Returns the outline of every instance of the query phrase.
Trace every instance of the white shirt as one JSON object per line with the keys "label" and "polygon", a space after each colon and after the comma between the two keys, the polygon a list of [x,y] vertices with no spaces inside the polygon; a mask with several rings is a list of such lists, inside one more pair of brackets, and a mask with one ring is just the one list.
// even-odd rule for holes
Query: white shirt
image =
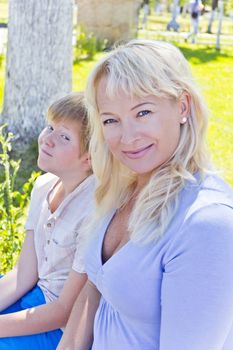
{"label": "white shirt", "polygon": [[[31,196],[31,200],[28,214],[25,226],[26,230],[34,230],[34,237],[35,247],[38,263],[38,271],[39,279],[38,284],[45,296],[46,302],[54,301],[59,295],[71,269],[77,248],[77,239],[81,225],[85,217],[87,217],[94,204],[94,191],[95,183],[93,174],[87,178],[71,193],[67,196],[55,211],[51,213],[48,200],[49,196],[60,179],[51,173],[48,173],[41,176],[36,180]],[[84,272],[84,267],[79,266],[79,272]]]}

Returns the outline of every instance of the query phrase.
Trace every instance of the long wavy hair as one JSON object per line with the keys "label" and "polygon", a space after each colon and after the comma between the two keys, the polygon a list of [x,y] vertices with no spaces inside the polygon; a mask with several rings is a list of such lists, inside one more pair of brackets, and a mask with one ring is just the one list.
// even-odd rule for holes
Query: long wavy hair
{"label": "long wavy hair", "polygon": [[171,158],[154,171],[148,183],[141,191],[138,196],[129,219],[128,228],[132,240],[146,243],[159,238],[164,232],[175,214],[178,203],[179,194],[188,179],[195,182],[194,173],[198,172],[203,176],[210,169],[209,154],[205,143],[207,126],[208,110],[200,94],[192,76],[188,63],[180,51],[172,45],[164,42],[149,40],[133,40],[117,47],[100,60],[90,74],[87,84],[86,97],[91,133],[90,149],[91,153],[93,170],[98,182],[96,192],[97,211],[94,222],[114,208],[119,208],[126,204],[132,194],[136,178],[135,174],[113,157],[105,143],[102,130],[97,101],[97,89],[101,78],[106,77],[107,83],[105,92],[108,97],[113,99],[118,92],[122,91],[131,96],[142,97],[149,95],[171,99],[178,101],[183,93],[188,93],[190,100],[190,115],[186,123],[182,124],[179,142],[177,147]]}

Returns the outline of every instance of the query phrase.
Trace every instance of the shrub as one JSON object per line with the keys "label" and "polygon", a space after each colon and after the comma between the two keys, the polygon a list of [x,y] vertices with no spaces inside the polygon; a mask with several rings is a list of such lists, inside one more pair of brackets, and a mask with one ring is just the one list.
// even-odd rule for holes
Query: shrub
{"label": "shrub", "polygon": [[95,37],[93,33],[87,34],[81,29],[79,29],[76,42],[75,53],[75,61],[77,62],[84,59],[93,59],[96,53],[104,51],[107,47],[108,43],[107,39],[102,40]]}
{"label": "shrub", "polygon": [[12,147],[11,142],[14,137],[12,133],[5,131],[6,125],[0,126],[0,162],[1,170],[3,170],[2,180],[0,184],[0,274],[5,273],[14,266],[18,257],[21,247],[24,235],[24,219],[25,210],[28,204],[33,184],[39,173],[33,172],[30,178],[22,187],[22,191],[15,190],[15,182],[18,172],[20,166],[21,160],[17,160],[11,159],[10,154]]}

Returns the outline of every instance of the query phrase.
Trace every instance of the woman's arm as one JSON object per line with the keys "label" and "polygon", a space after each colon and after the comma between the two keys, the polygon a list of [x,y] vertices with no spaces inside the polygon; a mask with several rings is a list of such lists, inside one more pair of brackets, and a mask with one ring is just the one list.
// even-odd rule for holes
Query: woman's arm
{"label": "woman's arm", "polygon": [[0,337],[5,337],[34,334],[44,332],[65,326],[70,314],[73,305],[76,299],[87,279],[85,274],[80,274],[72,270],[70,273],[62,291],[58,299],[51,303],[28,309],[19,312],[3,315],[0,316]]}
{"label": "woman's arm", "polygon": [[233,318],[233,208],[222,205],[212,205],[193,214],[185,224],[179,239],[173,241],[167,253],[164,270],[161,292],[161,319],[160,350],[175,349],[204,350],[223,350],[225,340],[232,326]]}
{"label": "woman's arm", "polygon": [[93,339],[93,327],[95,314],[99,304],[100,297],[100,293],[93,284],[89,280],[87,282],[75,303],[73,308],[63,336],[57,350],[86,350],[90,349]]}
{"label": "woman's arm", "polygon": [[0,279],[0,311],[2,311],[15,302],[27,292],[36,284],[38,280],[37,263],[37,259],[34,244],[34,231],[27,231],[20,255],[19,260],[17,264],[13,269]]}

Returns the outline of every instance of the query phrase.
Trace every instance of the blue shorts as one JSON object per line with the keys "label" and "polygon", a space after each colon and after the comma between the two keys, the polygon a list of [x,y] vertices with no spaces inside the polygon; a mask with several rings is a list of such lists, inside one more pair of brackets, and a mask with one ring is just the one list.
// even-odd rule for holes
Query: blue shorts
{"label": "blue shorts", "polygon": [[[18,336],[14,337],[0,338],[0,350],[10,350],[8,349],[17,350],[55,350],[62,336],[63,332],[59,329],[47,332],[33,335],[25,336]],[[44,296],[40,288],[36,286],[24,296],[14,304],[3,311],[0,314],[4,314],[11,313],[23,310],[41,305],[46,303]]]}

